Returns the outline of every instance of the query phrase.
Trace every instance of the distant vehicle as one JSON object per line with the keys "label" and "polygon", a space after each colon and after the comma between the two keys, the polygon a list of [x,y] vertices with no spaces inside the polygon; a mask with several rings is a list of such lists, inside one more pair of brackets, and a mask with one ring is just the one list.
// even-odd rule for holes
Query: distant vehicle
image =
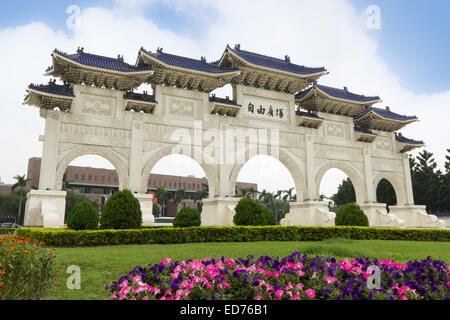
{"label": "distant vehicle", "polygon": [[0,228],[23,228],[23,226],[21,226],[15,223],[2,223],[1,225],[0,223]]}

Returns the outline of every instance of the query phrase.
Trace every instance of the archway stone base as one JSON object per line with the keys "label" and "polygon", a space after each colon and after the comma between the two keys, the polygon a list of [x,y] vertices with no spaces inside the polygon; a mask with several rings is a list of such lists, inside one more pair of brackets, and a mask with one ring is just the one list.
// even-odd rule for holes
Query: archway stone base
{"label": "archway stone base", "polygon": [[428,214],[426,211],[426,206],[422,205],[398,205],[396,206],[390,206],[390,213],[395,215],[399,218],[405,220],[405,228],[445,228],[445,221],[437,219],[437,216]]}
{"label": "archway stone base", "polygon": [[335,226],[335,213],[329,212],[328,207],[328,203],[324,201],[305,201],[303,202],[290,202],[290,211],[280,222],[281,225],[292,225],[315,226]]}
{"label": "archway stone base", "polygon": [[241,198],[231,197],[219,197],[211,199],[203,199],[203,203],[201,217],[201,226],[234,226],[233,217],[235,213],[234,209],[237,204]]}
{"label": "archway stone base", "polygon": [[24,227],[51,227],[58,228],[63,226],[65,217],[66,191],[30,190],[27,195],[27,200],[25,210],[25,214]]}
{"label": "archway stone base", "polygon": [[142,212],[142,225],[145,226],[153,226],[154,224],[153,207],[153,195],[151,194],[134,194],[135,198],[139,201],[141,210]]}
{"label": "archway stone base", "polygon": [[362,204],[360,203],[358,204],[368,218],[370,227],[388,227],[403,228],[405,225],[405,220],[398,218],[394,213],[388,213],[386,208],[386,204],[382,203],[364,203]]}

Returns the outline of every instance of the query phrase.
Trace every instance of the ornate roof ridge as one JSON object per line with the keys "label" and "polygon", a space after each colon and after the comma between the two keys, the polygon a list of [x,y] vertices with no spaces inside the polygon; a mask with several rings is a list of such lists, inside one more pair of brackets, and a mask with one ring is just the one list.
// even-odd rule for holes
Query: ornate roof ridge
{"label": "ornate roof ridge", "polygon": [[308,88],[296,94],[295,97],[297,99],[304,97],[308,92],[314,88],[317,88],[329,95],[333,97],[343,99],[356,101],[363,102],[376,101],[381,100],[379,96],[368,96],[361,94],[354,93],[349,91],[347,87],[345,87],[342,89],[324,85],[319,85],[315,80],[312,85]]}
{"label": "ornate roof ridge", "polygon": [[420,145],[424,145],[424,143],[423,141],[415,140],[405,137],[400,133],[395,132],[395,139],[400,142],[403,143],[407,144]]}
{"label": "ornate roof ridge", "polygon": [[69,83],[65,82],[62,84],[56,84],[56,79],[52,80],[50,80],[48,84],[38,84],[30,83],[29,87],[27,88],[34,90],[32,89],[42,92],[52,94],[61,95],[74,97],[73,89],[70,85]]}
{"label": "ornate roof ridge", "polygon": [[[88,64],[83,62],[76,59],[78,57],[88,57],[101,60],[105,60],[110,61],[121,64],[125,67],[131,70],[127,71],[149,71],[153,69],[150,67],[138,67],[134,65],[128,63],[124,61],[123,55],[118,55],[117,58],[85,52],[83,47],[78,47],[77,51],[73,54],[69,54],[55,48],[53,52],[63,56],[77,63],[78,63],[94,67],[97,67],[105,69],[112,69],[105,66]],[[47,72],[53,68],[49,67],[46,71]],[[118,71],[122,71],[127,72],[126,70],[115,70]],[[117,68],[113,68],[114,70]]]}
{"label": "ornate roof ridge", "polygon": [[244,50],[240,49],[240,44],[236,44],[233,50],[227,43],[227,48],[231,50],[236,53],[242,53],[252,55],[259,58],[263,58],[269,60],[285,63],[288,65],[300,67],[309,70],[318,70],[315,72],[326,71],[326,69],[324,66],[318,67],[310,67],[303,65],[292,63],[289,56],[285,54],[285,59],[283,59],[271,56],[258,53],[252,51]]}
{"label": "ornate roof ridge", "polygon": [[[163,55],[181,59],[187,60],[198,63],[202,63],[213,68],[226,72],[237,71],[240,69],[236,68],[226,68],[222,67],[217,64],[217,61],[212,62],[208,62],[204,56],[203,56],[199,59],[193,58],[171,53],[163,52],[163,48],[158,48],[156,52],[154,52],[147,50],[143,47],[142,46],[140,50],[141,50],[155,58],[159,60],[158,57]],[[165,63],[167,62],[162,61]]]}
{"label": "ornate roof ridge", "polygon": [[384,118],[388,118],[399,121],[403,121],[418,120],[417,116],[408,116],[399,114],[391,111],[389,107],[387,105],[385,109],[384,109],[376,107],[369,107],[364,111],[358,115],[354,116],[354,119],[358,119],[362,117],[368,113],[372,111],[376,113],[378,115]]}

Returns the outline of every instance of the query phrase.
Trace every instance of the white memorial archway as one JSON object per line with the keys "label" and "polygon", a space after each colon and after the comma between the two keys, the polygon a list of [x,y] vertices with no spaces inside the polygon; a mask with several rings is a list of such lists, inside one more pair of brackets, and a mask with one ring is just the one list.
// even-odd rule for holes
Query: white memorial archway
{"label": "white memorial archway", "polygon": [[[427,215],[424,207],[414,205],[407,151],[423,146],[423,142],[411,140],[396,132],[405,125],[417,121],[416,117],[401,116],[390,110],[372,107],[380,98],[355,94],[346,89],[338,89],[317,84],[317,79],[328,73],[324,68],[310,68],[292,63],[289,57],[278,59],[243,50],[237,45],[233,48],[227,46],[219,61],[213,62],[172,55],[159,48],[156,53],[140,48],[136,64],[126,64],[122,57],[112,58],[90,54],[79,48],[75,54],[69,54],[56,50],[52,53],[53,63],[46,73],[65,82],[58,85],[55,80],[46,85],[29,85],[25,104],[37,106],[46,122],[44,135],[40,137],[43,147],[39,190],[29,191],[26,208],[25,226],[61,226],[64,221],[65,192],[61,191],[62,175],[70,162],[81,155],[92,154],[101,156],[113,163],[119,177],[120,189],[130,189],[140,201],[146,226],[153,224],[151,195],[146,194],[148,180],[152,167],[163,157],[172,154],[184,154],[195,160],[205,172],[209,186],[209,198],[203,200],[202,225],[231,225],[235,206],[239,199],[235,197],[236,180],[242,166],[254,155],[271,155],[288,169],[295,183],[297,202],[290,204],[291,210],[281,222],[285,225],[334,225],[334,214],[329,212],[326,203],[319,200],[319,186],[324,173],[331,168],[338,168],[349,176],[355,188],[357,201],[367,215],[371,226],[442,227],[443,223],[433,216]],[[397,206],[391,206],[389,215],[384,204],[376,203],[376,186],[383,177],[392,183],[397,195]],[[233,97],[219,98],[209,92],[231,83],[233,90]],[[142,84],[151,84],[154,94],[133,92]]]}

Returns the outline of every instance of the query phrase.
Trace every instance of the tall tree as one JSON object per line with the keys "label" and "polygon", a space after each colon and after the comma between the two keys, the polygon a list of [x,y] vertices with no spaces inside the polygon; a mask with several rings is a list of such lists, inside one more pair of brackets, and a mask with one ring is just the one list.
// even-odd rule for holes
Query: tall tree
{"label": "tall tree", "polygon": [[341,184],[338,187],[337,193],[332,196],[331,199],[334,203],[336,207],[338,207],[347,203],[351,203],[356,202],[356,197],[354,188],[350,178],[347,177],[347,179],[343,180]]}
{"label": "tall tree", "polygon": [[384,179],[383,179],[378,183],[376,191],[376,198],[377,202],[387,204],[388,206],[393,205],[397,203],[395,190],[394,189],[392,185],[388,180]]}
{"label": "tall tree", "polygon": [[437,165],[433,157],[433,154],[425,150],[417,155],[417,163],[412,171],[412,175],[413,193],[416,204],[426,205],[428,212],[440,212],[441,210],[440,192],[442,189],[440,176],[442,175],[441,171],[436,169]]}
{"label": "tall tree", "polygon": [[186,191],[183,189],[177,189],[175,193],[174,201],[177,205],[178,212],[180,209],[180,204],[183,203],[185,207],[185,201],[184,203],[186,196]]}
{"label": "tall tree", "polygon": [[26,183],[30,180],[26,178],[26,175],[17,175],[13,177],[16,181],[16,183],[11,187],[11,191],[12,190],[18,189],[20,197],[19,200],[19,206],[18,210],[17,223],[21,224],[21,220],[22,202],[24,191],[26,191]]}
{"label": "tall tree", "polygon": [[209,194],[209,188],[207,184],[202,184],[202,189],[197,191],[194,195],[194,203],[197,203],[197,207],[199,212],[201,213],[202,211],[202,199],[207,198]]}
{"label": "tall tree", "polygon": [[156,195],[158,200],[158,204],[160,205],[161,209],[161,216],[165,216],[166,212],[166,210],[165,212],[166,207],[168,192],[164,187],[158,186],[156,191]]}

